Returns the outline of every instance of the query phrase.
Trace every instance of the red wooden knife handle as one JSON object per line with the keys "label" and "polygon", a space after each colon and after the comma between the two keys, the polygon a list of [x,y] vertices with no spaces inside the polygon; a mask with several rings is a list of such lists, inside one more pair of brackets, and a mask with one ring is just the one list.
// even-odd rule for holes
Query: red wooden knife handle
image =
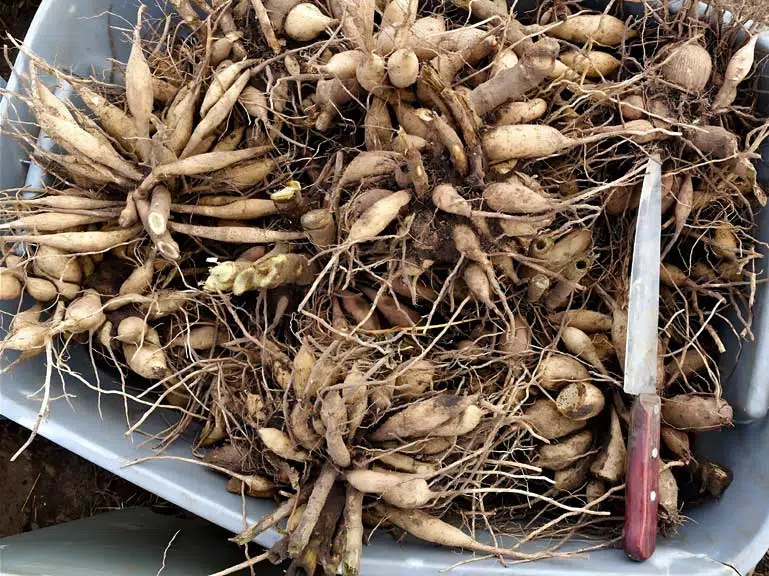
{"label": "red wooden knife handle", "polygon": [[628,446],[625,500],[625,518],[623,540],[624,551],[629,558],[639,561],[647,560],[654,552],[656,544],[659,472],[660,460],[659,448],[660,440],[660,419],[661,403],[658,394],[638,394],[632,407]]}

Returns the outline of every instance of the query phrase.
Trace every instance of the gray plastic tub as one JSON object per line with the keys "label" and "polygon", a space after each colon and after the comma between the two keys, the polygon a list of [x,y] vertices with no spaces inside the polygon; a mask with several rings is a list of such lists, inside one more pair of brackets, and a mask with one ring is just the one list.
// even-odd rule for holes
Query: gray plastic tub
{"label": "gray plastic tub", "polygon": [[[242,551],[234,544],[227,542],[227,532],[198,518],[182,518],[154,512],[148,508],[127,508],[114,510],[91,517],[52,526],[1,539],[0,572],[3,576],[63,575],[78,576],[101,576],[108,574],[115,576],[204,576],[241,563],[243,559]],[[261,572],[261,576],[279,576],[280,572],[274,566],[270,571]],[[248,571],[240,571],[240,576],[246,575]]]}
{"label": "gray plastic tub", "polygon": [[[769,546],[769,425],[764,419],[720,433],[704,435],[697,442],[699,452],[733,468],[734,483],[721,500],[690,512],[691,519],[674,539],[660,541],[656,555],[643,565],[627,561],[619,550],[604,550],[590,553],[587,559],[550,560],[504,567],[495,561],[478,562],[455,569],[454,574],[618,574],[724,575],[745,572],[755,565]],[[153,453],[142,434],[127,437],[123,401],[115,395],[97,394],[73,377],[64,378],[68,400],[56,399],[40,434],[110,471],[190,511],[234,532],[243,528],[242,499],[225,491],[223,478],[198,466],[166,460],[126,467],[132,460]],[[27,36],[27,45],[47,60],[83,73],[105,67],[109,57],[125,61],[127,48],[120,33],[109,33],[110,26],[121,28],[134,21],[137,3],[130,0],[44,0]],[[762,392],[769,377],[769,316],[763,312],[769,304],[769,293],[762,284],[756,300],[755,342],[743,347],[732,381],[727,387],[738,393],[734,399],[747,420],[761,417],[766,411],[766,395]],[[364,551],[363,574],[385,576],[405,570],[417,574],[432,574],[467,557],[456,551],[441,549],[413,541],[398,544],[386,535],[378,535]],[[39,356],[0,377],[0,414],[31,428],[40,403],[29,397],[44,379],[44,360]],[[28,170],[23,155],[12,139],[4,136],[0,140],[0,188],[21,186]],[[32,119],[19,101],[6,98],[0,105],[0,127],[7,128],[7,116]],[[85,379],[94,381],[85,349],[73,349],[69,364],[78,368]],[[249,499],[246,508],[249,523],[266,513],[273,505],[267,501]],[[142,427],[145,432],[156,432],[166,427],[168,415],[157,414]],[[177,441],[165,452],[170,455],[190,456],[190,442]],[[273,531],[259,536],[260,544],[271,545],[280,537]],[[763,227],[762,240],[769,241],[769,224]],[[3,311],[13,313],[16,304],[4,303]],[[110,388],[110,377],[102,374],[102,387]],[[11,78],[8,89],[18,90],[17,79]],[[24,57],[16,68],[25,69]],[[54,378],[55,388],[61,388],[61,382]]]}

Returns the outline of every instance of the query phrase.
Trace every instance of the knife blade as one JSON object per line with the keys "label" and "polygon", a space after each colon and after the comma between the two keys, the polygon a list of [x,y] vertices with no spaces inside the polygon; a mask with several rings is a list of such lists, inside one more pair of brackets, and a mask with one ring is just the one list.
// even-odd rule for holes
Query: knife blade
{"label": "knife blade", "polygon": [[659,154],[650,156],[646,168],[638,211],[631,275],[623,391],[636,396],[631,412],[631,421],[628,441],[623,544],[626,556],[642,562],[652,555],[656,547],[661,403],[656,391],[656,367],[657,363],[661,225],[661,162]]}

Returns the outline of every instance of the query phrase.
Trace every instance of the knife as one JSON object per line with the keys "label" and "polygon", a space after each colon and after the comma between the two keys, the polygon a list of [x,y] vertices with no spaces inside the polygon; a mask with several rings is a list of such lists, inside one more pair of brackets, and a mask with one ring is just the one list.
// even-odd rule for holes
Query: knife
{"label": "knife", "polygon": [[653,553],[656,546],[659,470],[660,419],[661,403],[656,390],[656,368],[657,362],[661,218],[661,162],[659,154],[650,156],[646,168],[638,211],[631,277],[623,391],[634,396],[628,440],[623,546],[627,557],[639,561],[647,560]]}

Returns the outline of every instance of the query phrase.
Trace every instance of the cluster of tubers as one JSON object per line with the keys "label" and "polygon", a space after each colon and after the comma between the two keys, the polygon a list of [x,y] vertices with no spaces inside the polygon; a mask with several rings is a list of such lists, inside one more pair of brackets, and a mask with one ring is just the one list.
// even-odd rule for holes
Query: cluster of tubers
{"label": "cluster of tubers", "polygon": [[[0,348],[23,359],[45,353],[49,375],[38,422],[49,408],[51,368],[70,371],[59,349],[80,341],[119,375],[126,401],[143,405],[144,416],[128,425],[136,431],[151,412],[162,407],[182,414],[163,442],[170,442],[197,421],[203,463],[229,475],[228,491],[277,501],[277,508],[234,539],[242,544],[285,521],[284,536],[268,553],[271,561],[292,560],[291,572],[359,575],[365,525],[409,534],[435,544],[521,560],[557,555],[568,535],[581,532],[609,539],[621,529],[630,398],[622,394],[632,242],[643,171],[649,153],[663,152],[663,242],[657,383],[663,402],[660,530],[671,530],[681,522],[679,483],[695,482],[698,496],[718,497],[732,478],[726,469],[694,455],[691,434],[732,425],[732,409],[723,398],[717,358],[726,350],[717,327],[751,338],[751,309],[760,272],[754,217],[766,200],[752,164],[765,133],[755,110],[755,37],[738,26],[695,19],[690,9],[621,18],[554,1],[516,17],[503,1],[331,0],[174,0],[175,13],[156,20],[140,7],[121,84],[112,84],[56,68],[29,53],[29,68],[17,71],[24,91],[5,95],[28,105],[46,138],[35,138],[10,120],[8,130],[46,175],[39,185],[3,191],[1,300],[31,296],[37,303],[16,313]],[[528,535],[489,544],[475,531],[505,532],[523,519]],[[539,553],[525,553],[520,546],[538,536],[552,539]]]}

